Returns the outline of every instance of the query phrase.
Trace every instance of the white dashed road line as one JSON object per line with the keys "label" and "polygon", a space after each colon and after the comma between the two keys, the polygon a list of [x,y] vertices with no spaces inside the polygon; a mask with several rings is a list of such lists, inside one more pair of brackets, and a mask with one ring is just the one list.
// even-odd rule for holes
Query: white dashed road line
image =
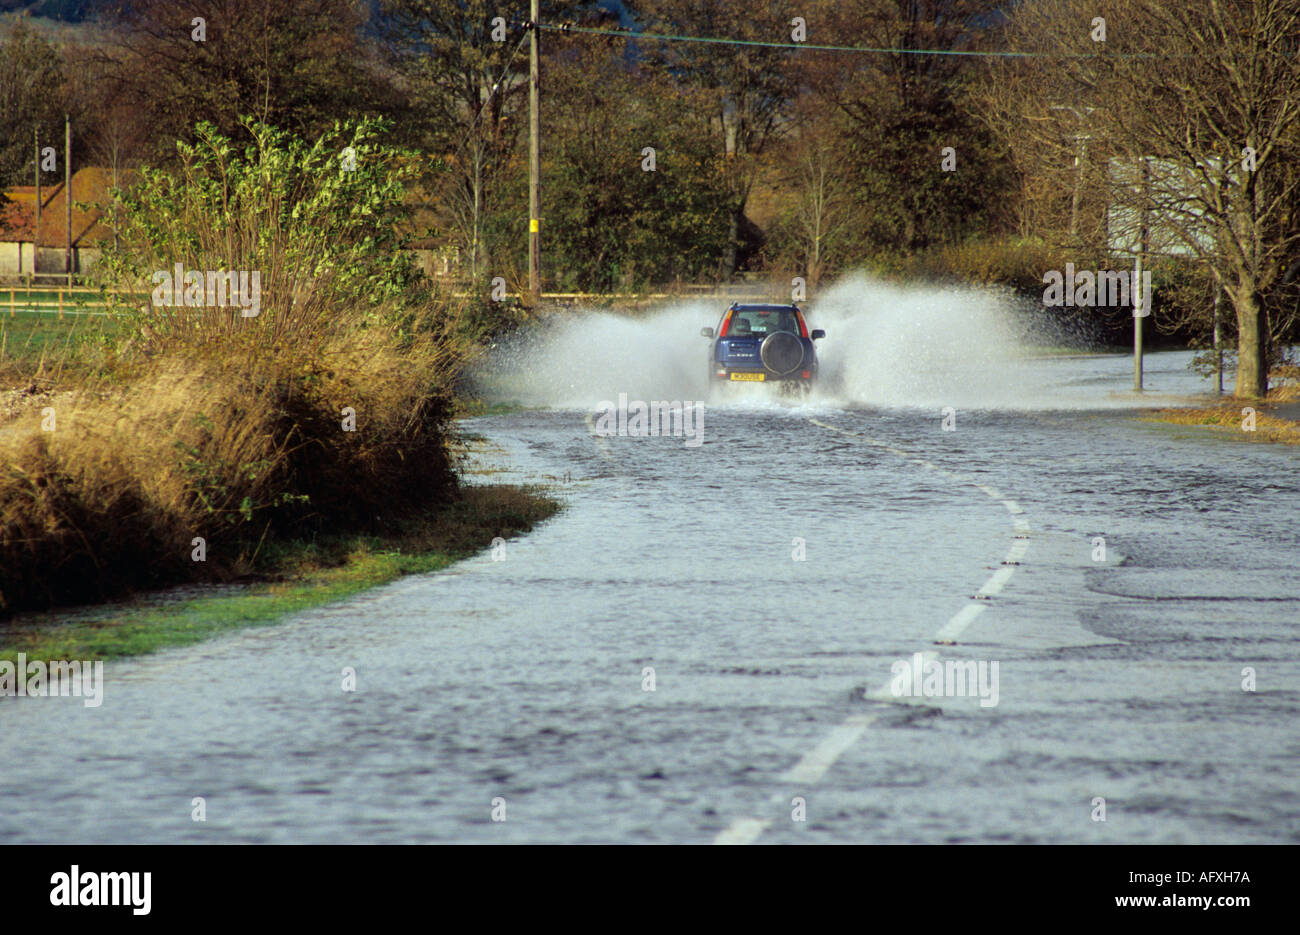
{"label": "white dashed road line", "polygon": [[715,838],[713,843],[719,845],[738,845],[749,844],[759,836],[770,824],[770,820],[762,820],[750,818],[742,818],[735,821]]}
{"label": "white dashed road line", "polygon": [[[989,599],[1003,590],[1028,550],[1029,524],[1023,517],[1024,511],[1015,500],[1007,499],[996,489],[942,468],[925,459],[912,457],[906,452],[886,442],[842,429],[816,419],[809,419],[812,423],[826,429],[857,438],[863,442],[881,448],[962,484],[970,484],[990,498],[1001,503],[1012,517],[1016,536],[1002,564],[975,594],[935,635],[934,644],[952,645],[985,610]],[[779,778],[781,782],[798,786],[815,784],[845,752],[881,717],[881,713],[853,715],[847,718],[796,764]],[[714,838],[713,844],[748,844],[757,839],[771,824],[771,820],[742,817],[735,820]],[[865,700],[899,703],[904,700],[893,697],[888,681],[883,687],[863,694]],[[787,792],[773,796],[773,805],[785,804]],[[932,650],[921,654],[924,662],[934,659],[937,654]]]}
{"label": "white dashed road line", "polygon": [[594,415],[591,413],[587,413],[584,419],[589,432],[597,447],[599,455],[604,459],[608,461],[614,461],[613,457],[610,451],[608,440],[603,436],[597,434],[594,424]]}
{"label": "white dashed road line", "polygon": [[782,781],[797,784],[811,784],[817,782],[841,755],[848,750],[875,720],[879,715],[855,715],[848,718],[781,777]]}

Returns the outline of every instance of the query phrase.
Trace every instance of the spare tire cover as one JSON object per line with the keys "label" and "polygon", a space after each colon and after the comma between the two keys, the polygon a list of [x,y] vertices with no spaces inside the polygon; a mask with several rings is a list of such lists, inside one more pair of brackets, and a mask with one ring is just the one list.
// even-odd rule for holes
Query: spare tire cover
{"label": "spare tire cover", "polygon": [[768,336],[761,345],[760,354],[763,364],[771,371],[779,375],[785,375],[798,369],[803,362],[804,348],[799,338],[788,332],[777,332]]}

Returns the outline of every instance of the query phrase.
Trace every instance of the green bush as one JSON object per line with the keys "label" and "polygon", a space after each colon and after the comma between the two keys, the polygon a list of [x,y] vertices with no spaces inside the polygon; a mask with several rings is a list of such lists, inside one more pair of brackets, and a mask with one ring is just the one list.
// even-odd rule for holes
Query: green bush
{"label": "green bush", "polygon": [[[203,125],[174,172],[145,170],[121,196],[118,233],[122,251],[106,258],[98,275],[125,322],[105,371],[83,380],[57,408],[56,430],[45,432],[33,413],[0,434],[0,610],[101,598],[161,582],[245,574],[268,538],[379,528],[451,498],[458,486],[448,446],[452,415],[451,386],[476,326],[457,308],[432,300],[399,252],[404,180],[413,170],[404,156],[377,143],[373,124],[337,130],[310,144],[250,122],[254,143],[241,151]],[[261,270],[264,287],[259,315],[244,318],[236,307],[134,305],[119,298],[143,279],[178,262],[187,270]],[[341,170],[338,155],[346,145],[356,150],[356,172]],[[192,561],[194,538],[205,539],[206,561]]]}

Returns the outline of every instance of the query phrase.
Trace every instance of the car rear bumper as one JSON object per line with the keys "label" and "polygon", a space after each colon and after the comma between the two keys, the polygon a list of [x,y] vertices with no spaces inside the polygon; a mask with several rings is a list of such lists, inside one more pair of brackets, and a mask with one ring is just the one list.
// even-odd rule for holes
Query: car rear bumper
{"label": "car rear bumper", "polygon": [[789,374],[779,375],[760,367],[756,368],[732,367],[716,366],[712,373],[712,378],[715,382],[732,383],[756,383],[763,382],[767,383],[796,381],[801,382],[812,382],[816,376],[816,371],[796,371]]}

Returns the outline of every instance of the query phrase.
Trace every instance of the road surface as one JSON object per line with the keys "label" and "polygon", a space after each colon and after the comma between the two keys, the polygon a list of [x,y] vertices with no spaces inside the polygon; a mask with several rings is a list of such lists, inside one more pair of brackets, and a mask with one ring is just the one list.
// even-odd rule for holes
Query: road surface
{"label": "road surface", "polygon": [[[582,409],[528,411],[473,420],[467,428],[488,438],[491,481],[555,477],[568,509],[530,535],[442,573],[413,577],[272,626],[108,666],[103,706],[88,709],[77,699],[0,699],[0,842],[1126,842],[1300,842],[1299,473],[1294,449],[1222,440],[1137,420],[1123,409],[961,410],[946,432],[938,410],[845,406],[815,400],[807,405],[711,405],[699,448],[675,438],[594,438]],[[922,661],[998,664],[997,694],[897,697],[889,688],[919,652]],[[1047,361],[1062,384],[1123,380],[1126,360]],[[1185,356],[1150,357],[1151,374],[1183,372]],[[344,668],[356,669],[356,692],[341,690]],[[192,821],[194,797],[205,799],[206,821]]]}

